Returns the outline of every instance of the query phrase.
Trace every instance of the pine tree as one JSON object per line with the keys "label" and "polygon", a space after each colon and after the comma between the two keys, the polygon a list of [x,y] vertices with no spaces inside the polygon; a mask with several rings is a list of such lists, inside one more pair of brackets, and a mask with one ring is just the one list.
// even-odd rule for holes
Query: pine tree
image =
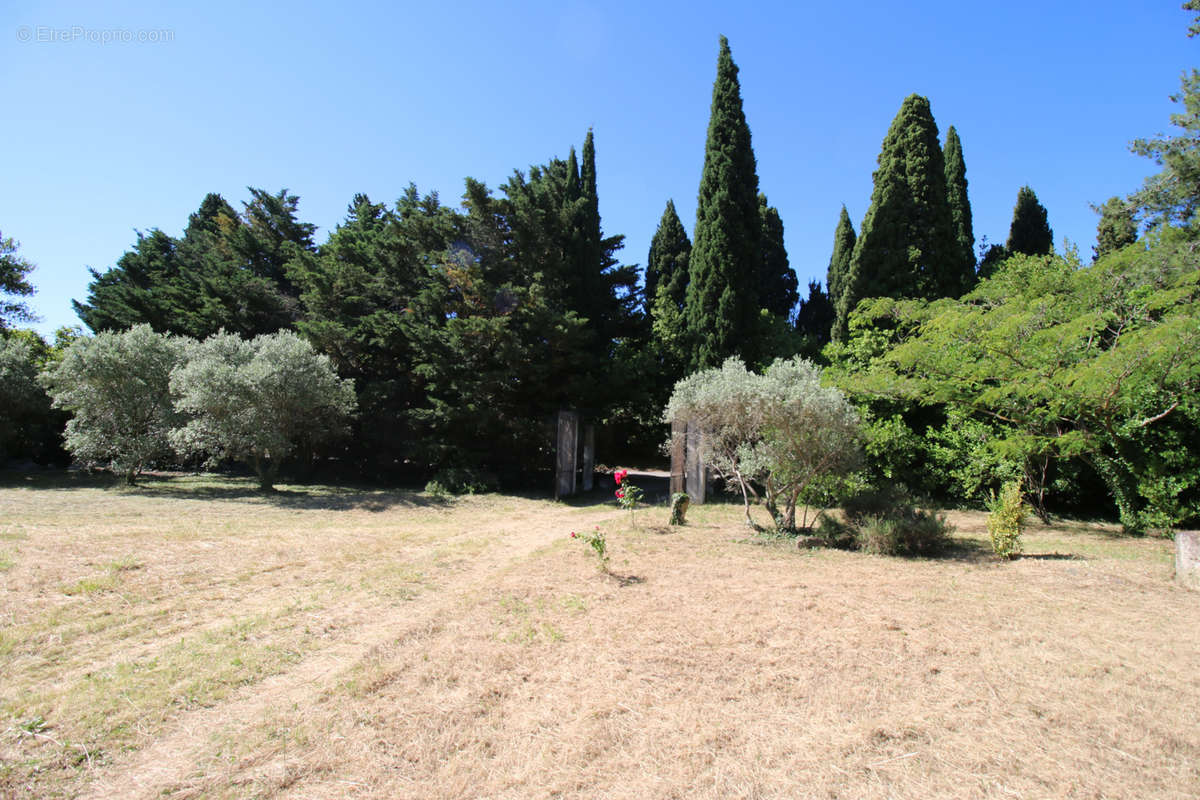
{"label": "pine tree", "polygon": [[1097,245],[1093,248],[1094,259],[1098,259],[1108,253],[1122,248],[1136,241],[1138,228],[1133,208],[1119,197],[1113,196],[1102,206],[1092,206],[1093,210],[1101,215],[1097,228]]}
{"label": "pine tree", "polygon": [[1046,209],[1042,206],[1033,190],[1028,186],[1023,186],[1019,191],[1008,238],[1005,249],[1009,255],[1020,253],[1028,255],[1047,255],[1053,251],[1053,233],[1048,223]]}
{"label": "pine tree", "polygon": [[827,272],[826,284],[828,301],[836,308],[844,291],[857,236],[845,205],[843,205],[835,231],[831,258]]}
{"label": "pine tree", "polygon": [[750,131],[743,111],[737,68],[732,59],[727,39],[722,35],[712,98],[704,165],[700,183],[686,306],[687,327],[694,346],[690,361],[692,370],[718,365],[731,355],[740,355],[748,362],[754,362],[754,333],[757,327],[757,282],[762,255],[760,247],[761,225],[758,206],[758,181]]}
{"label": "pine tree", "polygon": [[966,171],[961,142],[954,125],[947,130],[944,154],[947,194],[956,236],[959,244],[961,262],[959,266],[959,288],[952,293],[957,296],[968,290],[975,282],[975,250],[971,206],[968,197]]}
{"label": "pine tree", "polygon": [[957,293],[960,282],[957,269],[962,260],[959,243],[956,237],[946,189],[945,164],[936,126],[927,98],[913,94],[904,101],[883,142],[874,181],[871,205],[864,219],[838,305],[834,336],[841,340],[847,332],[849,315],[860,300],[866,297],[941,297]]}
{"label": "pine tree", "polygon": [[797,276],[790,266],[784,242],[784,227],[777,209],[769,205],[765,194],[760,193],[758,197],[760,218],[762,227],[760,241],[762,254],[758,284],[757,308],[767,310],[779,317],[788,320],[799,299],[797,288],[798,284]]}

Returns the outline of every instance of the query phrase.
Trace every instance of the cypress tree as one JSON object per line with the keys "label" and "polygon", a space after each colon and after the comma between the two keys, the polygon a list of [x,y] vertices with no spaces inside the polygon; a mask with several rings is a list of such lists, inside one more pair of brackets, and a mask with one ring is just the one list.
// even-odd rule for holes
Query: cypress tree
{"label": "cypress tree", "polygon": [[692,245],[677,213],[673,200],[668,200],[657,230],[651,242],[645,275],[644,303],[647,313],[653,313],[658,292],[664,292],[676,310],[682,312],[688,280],[688,263]]}
{"label": "cypress tree", "polygon": [[1093,250],[1095,260],[1110,252],[1123,248],[1137,240],[1137,225],[1132,207],[1118,197],[1113,196],[1102,206],[1092,206],[1093,210],[1101,215],[1097,228],[1097,244]]}
{"label": "cypress tree", "polygon": [[835,231],[831,259],[828,267],[826,283],[828,300],[836,310],[836,308],[844,291],[857,236],[845,206],[843,204]]}
{"label": "cypress tree", "polygon": [[864,219],[838,305],[834,336],[842,340],[847,332],[849,314],[864,297],[941,297],[956,293],[960,283],[955,269],[962,261],[947,197],[944,159],[928,99],[914,94],[904,101],[883,142],[874,181],[871,204]]}
{"label": "cypress tree", "polygon": [[757,307],[768,311],[787,320],[799,299],[797,288],[798,284],[797,276],[790,266],[784,242],[784,227],[777,209],[768,205],[766,194],[759,193],[758,197],[761,228],[760,245],[762,253],[758,283]]}
{"label": "cypress tree", "polygon": [[762,255],[760,247],[761,223],[758,205],[758,181],[750,131],[743,111],[737,68],[732,59],[727,39],[722,35],[714,85],[703,170],[700,184],[685,313],[689,336],[694,345],[690,360],[692,370],[719,365],[729,355],[740,355],[748,362],[754,362],[754,332],[757,326],[757,283]]}
{"label": "cypress tree", "polygon": [[1008,254],[1047,255],[1053,251],[1053,232],[1048,224],[1047,211],[1039,202],[1035,193],[1029,186],[1024,186],[1019,190],[1006,247]]}
{"label": "cypress tree", "polygon": [[966,169],[960,139],[954,126],[950,126],[947,131],[944,154],[945,160],[945,175],[948,199],[956,237],[960,248],[959,285],[955,295],[961,294],[970,288],[975,280],[975,271],[974,240],[972,214],[967,189]]}

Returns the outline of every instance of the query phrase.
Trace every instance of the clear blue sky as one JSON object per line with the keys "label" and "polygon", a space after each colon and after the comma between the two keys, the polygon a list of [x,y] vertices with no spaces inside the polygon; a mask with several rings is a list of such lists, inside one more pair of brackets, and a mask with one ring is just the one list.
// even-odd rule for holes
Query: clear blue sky
{"label": "clear blue sky", "polygon": [[1195,64],[1198,41],[1188,40],[1179,0],[973,3],[955,2],[758,3],[506,2],[305,4],[246,4],[213,0],[185,9],[158,2],[6,2],[0,13],[0,96],[5,104],[0,149],[4,156],[4,190],[0,194],[0,231],[22,242],[21,254],[36,264],[34,305],[43,332],[76,322],[69,300],[85,298],[89,266],[105,270],[135,241],[135,230],[179,233],[206,193],[216,191],[239,208],[250,186],[297,193],[303,218],[320,226],[319,242],[341,221],[355,192],[392,202],[410,181],[457,204],[467,175],[497,187],[511,171],[561,156],[594,128],[604,232],[627,236],[623,262],[642,264],[666,199],[673,198],[689,231],[694,219],[719,34],[730,37],[763,188],[784,219],[789,257],[801,280],[824,279],[840,204],[846,204],[857,229],[868,205],[879,146],[903,98],[914,91],[929,97],[941,132],[955,124],[963,143],[977,238],[1004,241],[1019,186],[1029,183],[1047,208],[1058,245],[1067,237],[1089,256],[1097,219],[1087,204],[1132,191],[1155,166],[1127,152],[1129,139],[1166,131],[1181,72]]}

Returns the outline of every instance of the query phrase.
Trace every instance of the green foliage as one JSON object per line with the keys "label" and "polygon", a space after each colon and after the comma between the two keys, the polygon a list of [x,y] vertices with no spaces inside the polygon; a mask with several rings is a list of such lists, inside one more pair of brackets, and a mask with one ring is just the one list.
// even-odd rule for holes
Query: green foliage
{"label": "green foliage", "polygon": [[841,302],[849,275],[851,261],[857,240],[857,235],[845,206],[843,204],[835,230],[831,258],[827,271],[826,285],[830,302],[835,310]]}
{"label": "green foliage", "polygon": [[713,92],[703,170],[699,190],[685,314],[691,345],[690,369],[710,368],[736,353],[752,363],[758,354],[754,350],[759,298],[757,284],[762,262],[761,232],[763,223],[759,212],[757,172],[750,131],[743,112],[737,68],[732,59],[727,40],[722,35]]}
{"label": "green foliage", "polygon": [[137,324],[149,324],[154,330],[203,338],[222,329],[250,336],[291,326],[297,315],[296,292],[286,274],[288,261],[313,250],[314,225],[298,220],[298,198],[283,190],[276,194],[250,188],[251,198],[240,215],[218,194],[208,194],[197,211],[190,216],[183,237],[178,240],[157,229],[139,235],[133,249],[122,255],[114,266],[102,273],[92,269],[87,302],[72,301],[77,314],[92,331],[123,330]]}
{"label": "green foliage", "polygon": [[[1168,430],[1189,431],[1192,397],[1200,382],[1200,300],[1198,261],[1191,242],[1178,232],[1149,237],[1144,245],[1113,252],[1086,268],[1070,257],[1016,256],[962,299],[930,302],[877,302],[865,304],[851,321],[852,339],[837,350],[839,383],[861,399],[880,399],[903,405],[954,408],[996,426],[995,440],[989,444],[1002,459],[1020,465],[1030,492],[1041,495],[1053,460],[1079,458],[1103,478],[1128,530],[1143,530],[1150,495],[1187,497],[1195,488],[1145,481],[1154,475],[1194,475],[1183,439],[1146,448],[1146,438]],[[1178,454],[1169,469],[1154,464],[1162,452]]]}
{"label": "green foliage", "polygon": [[669,524],[673,526],[681,526],[686,524],[686,514],[690,504],[690,496],[685,492],[675,492],[671,498],[671,511]]}
{"label": "green foliage", "polygon": [[807,298],[800,301],[795,320],[795,330],[802,338],[800,353],[810,358],[817,358],[824,347],[830,340],[830,334],[835,318],[835,308],[829,296],[825,294],[819,282],[809,281]]}
{"label": "green foliage", "polygon": [[959,284],[957,288],[950,288],[949,294],[956,296],[968,290],[975,283],[974,239],[972,213],[967,190],[966,168],[963,156],[961,141],[953,125],[947,129],[944,153],[947,196],[958,246],[958,270]]}
{"label": "green foliage", "polygon": [[245,340],[234,334],[218,334],[190,347],[186,362],[170,373],[170,385],[178,410],[191,416],[185,425],[171,432],[171,441],[181,453],[206,456],[211,464],[227,459],[243,460],[255,468],[264,491],[272,489],[281,462],[296,453],[311,454],[316,447],[342,434],[345,421],[356,409],[352,382],[338,378],[327,356],[317,354],[309,343],[288,331]]}
{"label": "green foliage", "polygon": [[1053,252],[1053,233],[1048,223],[1046,208],[1041,205],[1032,189],[1028,186],[1024,186],[1019,190],[1014,210],[1009,234],[1004,251],[1009,255],[1023,254],[1032,256],[1047,255]]}
{"label": "green foliage", "polygon": [[1182,131],[1177,135],[1137,139],[1129,147],[1136,154],[1150,158],[1162,168],[1160,172],[1147,178],[1142,188],[1130,196],[1130,200],[1145,224],[1151,227],[1174,224],[1195,228],[1198,222],[1197,213],[1200,208],[1200,70],[1193,69],[1181,77],[1181,90],[1169,99],[1181,106],[1181,110],[1170,117],[1171,124]]}
{"label": "green foliage", "polygon": [[874,181],[871,204],[864,219],[838,303],[834,339],[841,340],[847,336],[850,314],[865,297],[933,298],[959,294],[963,284],[963,256],[947,195],[945,163],[936,125],[927,99],[914,94],[905,99],[883,142]]}
{"label": "green foliage", "polygon": [[72,414],[65,431],[65,446],[77,460],[90,464],[102,464],[122,475],[130,485],[146,467],[170,455],[169,433],[179,420],[169,390],[169,376],[185,356],[186,340],[169,334],[159,334],[143,323],[122,333],[102,332],[90,339],[78,339],[66,350],[60,362],[43,374],[43,381],[53,399],[53,405]]}
{"label": "green foliage", "polygon": [[792,312],[799,299],[797,276],[790,266],[784,243],[784,227],[777,209],[768,205],[766,194],[759,193],[758,198],[761,223],[760,247],[762,252],[758,282],[757,309],[764,309],[785,320],[790,320]]}
{"label": "green foliage", "polygon": [[470,495],[481,494],[496,491],[498,487],[498,481],[495,474],[480,469],[469,467],[449,467],[438,470],[430,484],[435,484],[443,488],[445,492],[455,495]]}
{"label": "green foliage", "polygon": [[598,567],[604,574],[609,572],[609,557],[605,532],[597,525],[592,532],[579,533],[572,531],[569,538],[581,540],[591,548],[597,557]]}
{"label": "green foliage", "polygon": [[858,547],[868,553],[883,555],[918,556],[935,554],[945,548],[954,529],[947,521],[944,515],[911,507],[901,507],[884,516],[873,516],[866,519],[858,530]]}
{"label": "green foliage", "polygon": [[678,383],[666,410],[666,421],[687,420],[703,429],[703,459],[727,479],[729,487],[742,493],[748,525],[753,525],[749,510],[750,496],[758,494],[755,482],[763,486],[768,509],[779,529],[794,530],[797,499],[816,482],[848,472],[858,465],[860,433],[858,415],[839,390],[821,385],[819,369],[803,359],[777,360],[761,376],[748,371],[739,360],[730,357],[720,369],[703,370]]}
{"label": "green foliage", "polygon": [[1027,514],[1027,509],[1023,497],[1021,480],[1006,482],[998,495],[992,495],[988,504],[989,512],[987,526],[994,552],[1000,557],[1008,559],[1014,558],[1022,552],[1021,536]]}
{"label": "green foliage", "polygon": [[0,331],[0,463],[8,459],[25,458],[44,463],[58,458],[61,453],[59,439],[65,420],[62,414],[52,410],[50,397],[38,379],[38,373],[47,365],[50,349],[34,331]]}
{"label": "green foliage", "polygon": [[1114,195],[1101,206],[1092,206],[1093,210],[1101,215],[1097,228],[1097,243],[1093,250],[1093,260],[1132,244],[1137,240],[1138,230],[1134,209],[1125,201]]}
{"label": "green foliage", "polygon": [[34,294],[34,289],[27,276],[34,268],[33,264],[17,254],[20,245],[10,237],[6,238],[0,232],[0,334],[10,327],[13,322],[32,322],[36,318],[25,302],[14,298],[28,297]]}

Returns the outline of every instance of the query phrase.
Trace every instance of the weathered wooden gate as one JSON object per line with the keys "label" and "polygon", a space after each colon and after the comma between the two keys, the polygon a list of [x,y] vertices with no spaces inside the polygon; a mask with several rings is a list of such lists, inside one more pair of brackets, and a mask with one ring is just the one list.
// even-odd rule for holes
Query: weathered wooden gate
{"label": "weathered wooden gate", "polygon": [[671,466],[670,491],[672,495],[678,492],[686,492],[693,503],[705,503],[711,477],[707,466],[702,462],[701,449],[703,435],[698,426],[693,423],[684,421],[674,421],[672,425],[671,446]]}
{"label": "weathered wooden gate", "polygon": [[561,410],[557,413],[556,422],[557,435],[555,475],[555,499],[571,496],[580,491],[591,491],[593,487],[595,463],[595,425],[582,425],[579,411]]}

